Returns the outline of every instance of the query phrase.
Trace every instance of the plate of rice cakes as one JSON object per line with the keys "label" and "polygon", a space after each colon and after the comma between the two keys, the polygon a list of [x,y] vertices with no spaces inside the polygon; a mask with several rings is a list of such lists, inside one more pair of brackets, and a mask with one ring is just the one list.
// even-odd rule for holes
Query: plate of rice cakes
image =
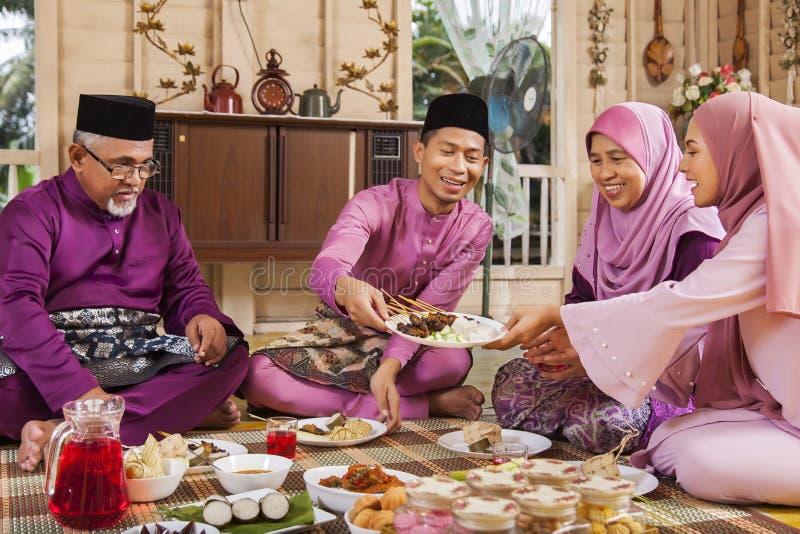
{"label": "plate of rice cakes", "polygon": [[298,420],[297,444],[322,447],[339,447],[359,445],[373,440],[385,434],[388,429],[384,424],[374,420],[358,418],[347,418],[338,413],[330,417],[321,417]]}

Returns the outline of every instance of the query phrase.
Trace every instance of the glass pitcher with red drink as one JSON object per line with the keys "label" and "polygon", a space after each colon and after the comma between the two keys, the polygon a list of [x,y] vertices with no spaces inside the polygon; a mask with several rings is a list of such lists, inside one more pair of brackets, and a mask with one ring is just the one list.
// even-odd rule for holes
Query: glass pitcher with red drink
{"label": "glass pitcher with red drink", "polygon": [[49,508],[58,522],[63,526],[83,530],[103,529],[114,525],[122,516],[131,503],[127,492],[119,428],[125,405],[123,397],[113,395],[109,400],[89,399],[69,402],[62,407],[65,419],[53,432],[50,441],[45,483],[49,499]]}

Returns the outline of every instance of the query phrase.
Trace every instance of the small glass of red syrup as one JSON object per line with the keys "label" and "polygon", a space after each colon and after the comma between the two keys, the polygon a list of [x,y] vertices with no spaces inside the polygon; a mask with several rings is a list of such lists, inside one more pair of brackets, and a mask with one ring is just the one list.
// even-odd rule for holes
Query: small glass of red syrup
{"label": "small glass of red syrup", "polygon": [[297,419],[292,417],[270,417],[266,423],[266,431],[267,453],[281,456],[292,459],[296,457],[296,447]]}

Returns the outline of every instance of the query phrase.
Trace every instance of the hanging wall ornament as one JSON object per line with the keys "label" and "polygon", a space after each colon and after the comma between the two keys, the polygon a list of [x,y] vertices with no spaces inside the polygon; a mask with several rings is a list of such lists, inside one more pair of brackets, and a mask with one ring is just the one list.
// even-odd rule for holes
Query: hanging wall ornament
{"label": "hanging wall ornament", "polygon": [[588,18],[592,44],[588,50],[592,58],[593,67],[590,72],[590,85],[595,89],[594,98],[594,107],[593,111],[595,118],[604,110],[604,87],[607,82],[605,66],[608,56],[608,38],[606,34],[613,9],[608,7],[605,0],[594,0],[593,5],[589,12]]}
{"label": "hanging wall ornament", "polygon": [[787,50],[783,58],[780,63],[782,67],[788,71],[787,86],[787,105],[794,105],[795,101],[794,88],[795,79],[797,78],[797,66],[800,65],[800,0],[783,0],[783,21],[784,31],[779,34],[783,43]]}

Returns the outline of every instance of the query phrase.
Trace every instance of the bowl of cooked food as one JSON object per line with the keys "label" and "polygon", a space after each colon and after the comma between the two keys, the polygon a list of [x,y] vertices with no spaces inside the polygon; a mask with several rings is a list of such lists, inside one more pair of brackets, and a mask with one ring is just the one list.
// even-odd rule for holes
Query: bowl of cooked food
{"label": "bowl of cooked food", "polygon": [[126,461],[126,485],[129,496],[132,502],[151,502],[166,498],[175,492],[188,466],[186,462],[174,459],[163,459],[161,463],[161,471],[148,472],[144,469],[138,469],[136,463]]}
{"label": "bowl of cooked food", "polygon": [[303,477],[312,502],[329,510],[338,513],[343,513],[350,509],[360,497],[366,494],[371,494],[381,499],[387,490],[393,487],[402,487],[406,483],[419,477],[406,472],[385,469],[377,465],[356,464],[352,466],[330,466],[313,468],[305,472]]}
{"label": "bowl of cooked food", "polygon": [[275,489],[279,488],[286,478],[293,462],[289,459],[281,456],[265,454],[244,454],[226,457],[216,460],[212,465],[216,473],[218,480],[225,490],[232,494],[241,493],[253,490],[266,488]]}

